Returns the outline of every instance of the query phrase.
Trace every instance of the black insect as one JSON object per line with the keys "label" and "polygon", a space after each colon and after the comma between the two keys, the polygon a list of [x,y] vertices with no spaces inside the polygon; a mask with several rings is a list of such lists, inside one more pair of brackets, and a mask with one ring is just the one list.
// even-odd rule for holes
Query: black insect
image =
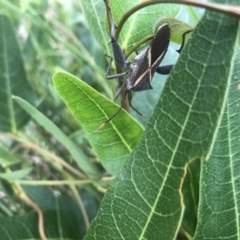
{"label": "black insect", "polygon": [[[111,24],[110,31],[112,47],[115,61],[117,65],[121,68],[127,67],[130,69],[125,72],[113,75],[109,75],[109,71],[113,58],[107,55],[110,59],[109,65],[106,72],[106,78],[109,79],[120,78],[128,74],[128,77],[126,81],[124,81],[121,87],[118,91],[114,99],[117,99],[121,92],[125,90],[124,96],[120,107],[116,113],[112,115],[109,119],[102,124],[98,129],[102,128],[105,124],[112,120],[120,111],[123,107],[125,102],[128,101],[131,108],[136,111],[139,115],[143,116],[138,110],[134,108],[131,102],[132,98],[131,91],[141,91],[145,90],[152,89],[151,83],[154,73],[156,72],[164,75],[169,74],[173,66],[174,65],[159,66],[165,55],[168,48],[169,43],[170,39],[170,28],[166,23],[160,26],[155,36],[152,40],[149,46],[144,50],[139,53],[135,58],[135,62],[130,62],[125,59],[123,52],[115,37],[116,26],[114,22],[112,13],[110,8],[104,0],[108,12],[111,19],[110,20]],[[184,45],[185,39],[186,34],[192,30],[183,33],[183,40],[180,49],[176,52],[180,53]]]}

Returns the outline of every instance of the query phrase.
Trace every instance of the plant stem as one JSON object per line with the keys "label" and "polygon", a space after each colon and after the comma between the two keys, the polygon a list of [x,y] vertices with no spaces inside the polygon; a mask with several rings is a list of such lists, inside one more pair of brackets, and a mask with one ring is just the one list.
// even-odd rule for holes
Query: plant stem
{"label": "plant stem", "polygon": [[139,4],[138,4],[126,12],[123,16],[118,24],[118,27],[115,34],[116,39],[118,39],[119,34],[123,26],[128,18],[137,11],[143,8],[151,5],[165,3],[170,4],[168,3],[177,4],[181,4],[194,6],[203,8],[223,13],[232,15],[236,17],[240,18],[240,8],[237,6],[231,5],[227,5],[215,3],[204,2],[196,0],[153,0],[151,1],[145,1]]}

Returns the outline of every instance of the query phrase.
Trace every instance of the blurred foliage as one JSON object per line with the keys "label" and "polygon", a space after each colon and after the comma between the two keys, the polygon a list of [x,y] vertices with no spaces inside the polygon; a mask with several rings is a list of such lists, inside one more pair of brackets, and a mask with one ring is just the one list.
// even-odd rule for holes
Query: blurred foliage
{"label": "blurred foliage", "polygon": [[[36,0],[31,1],[3,0],[0,4],[1,23],[0,42],[2,55],[0,66],[1,70],[0,79],[2,91],[0,99],[1,105],[0,161],[1,165],[0,171],[1,175],[0,192],[0,222],[3,227],[3,221],[9,221],[12,225],[10,230],[17,227],[19,221],[31,228],[29,224],[31,220],[34,227],[30,230],[37,237],[39,233],[36,214],[27,217],[32,208],[30,203],[32,200],[40,206],[44,215],[52,214],[47,223],[49,231],[57,233],[58,226],[54,226],[53,221],[58,222],[61,214],[66,215],[70,214],[72,219],[68,224],[68,229],[79,229],[71,234],[66,233],[66,236],[76,239],[82,238],[90,221],[95,216],[109,180],[101,178],[98,185],[91,185],[95,180],[88,179],[82,169],[78,167],[74,159],[86,159],[94,166],[97,176],[104,177],[105,171],[98,162],[98,158],[91,148],[80,125],[74,118],[58,95],[52,84],[52,75],[59,70],[67,71],[83,79],[89,84],[103,94],[111,97],[112,83],[105,81],[104,72],[107,65],[104,54],[94,39],[87,25],[80,6],[79,1],[64,1]],[[29,115],[24,111],[20,111],[20,106],[12,99],[11,95],[20,96],[35,106],[49,121],[43,126],[34,120],[29,121]],[[37,186],[36,180],[41,180],[43,186]],[[20,184],[17,181],[23,178],[27,182]],[[59,132],[48,131],[57,127],[59,128]],[[1,230],[0,232],[1,239],[6,239]],[[63,186],[62,180],[68,181],[67,185]],[[11,237],[15,239],[21,239],[20,235]],[[61,207],[60,215],[55,211]],[[24,235],[25,227],[20,232]],[[31,237],[26,232],[25,238]],[[62,143],[58,133],[63,137]],[[72,147],[72,152],[67,151]],[[53,186],[52,181],[57,185]],[[78,181],[76,184],[71,181]],[[85,179],[89,183],[84,183]]]}

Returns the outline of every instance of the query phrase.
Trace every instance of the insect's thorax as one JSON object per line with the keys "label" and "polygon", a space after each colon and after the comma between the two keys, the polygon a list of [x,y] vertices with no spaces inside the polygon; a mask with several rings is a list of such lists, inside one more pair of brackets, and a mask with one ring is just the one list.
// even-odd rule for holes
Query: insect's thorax
{"label": "insect's thorax", "polygon": [[135,63],[131,63],[131,61],[128,65],[129,69],[128,79],[126,80],[127,82],[127,89],[133,91],[141,91],[149,89],[152,89],[151,82],[152,78],[151,75],[151,64],[150,59],[148,55],[149,51],[149,47],[148,47],[137,55],[135,59]]}

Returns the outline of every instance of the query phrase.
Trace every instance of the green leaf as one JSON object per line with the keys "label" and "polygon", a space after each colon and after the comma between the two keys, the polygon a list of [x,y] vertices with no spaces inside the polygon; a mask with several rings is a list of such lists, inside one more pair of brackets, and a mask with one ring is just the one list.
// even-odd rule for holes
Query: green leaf
{"label": "green leaf", "polygon": [[84,14],[92,33],[97,41],[103,48],[103,49],[107,49],[107,42],[109,41],[109,37],[107,35],[105,31],[104,21],[105,5],[103,1],[98,1],[96,2],[92,0],[87,1],[83,0],[79,0]]}
{"label": "green leaf", "polygon": [[27,176],[32,170],[32,168],[26,168],[28,169],[24,169],[11,172],[5,173],[0,173],[0,178],[2,178],[9,181],[19,180]]}
{"label": "green leaf", "polygon": [[10,151],[5,148],[1,146],[0,147],[0,163],[1,167],[6,168],[12,165],[15,165],[17,163],[22,162],[22,160],[9,152]]}
{"label": "green leaf", "polygon": [[97,154],[101,162],[108,172],[112,174],[116,174],[128,156],[137,145],[142,135],[143,131],[142,127],[128,114],[123,110],[111,121],[106,126],[100,130],[97,130],[98,127],[116,112],[119,108],[119,106],[101,95],[92,88],[82,81],[67,73],[61,72],[57,72],[53,77],[53,81],[56,89],[74,116],[81,124],[93,148]]}
{"label": "green leaf", "polygon": [[33,92],[32,88],[27,79],[23,61],[17,40],[15,35],[15,31],[10,21],[6,15],[0,13],[0,80],[0,86],[1,84],[0,93],[0,131],[9,132],[16,132],[20,128],[25,125],[29,118],[28,114],[25,113],[25,111],[12,101],[12,94],[19,96],[28,101],[32,103],[34,102],[36,97]]}
{"label": "green leaf", "polygon": [[239,225],[239,213],[240,209],[239,198],[239,180],[240,174],[239,170],[240,162],[240,98],[240,88],[239,84],[240,74],[239,68],[240,56],[240,48],[237,46],[233,72],[231,78],[230,88],[222,120],[213,149],[212,153],[208,161],[204,161],[202,165],[200,188],[201,194],[199,205],[199,218],[195,239],[232,239],[240,239]]}
{"label": "green leaf", "polygon": [[188,164],[192,161],[200,158],[206,160],[211,152],[214,139],[221,121],[229,86],[231,73],[231,63],[234,57],[234,49],[238,28],[238,19],[232,18],[226,15],[207,11],[194,31],[166,83],[159,101],[150,119],[143,137],[138,146],[126,161],[117,177],[111,184],[104,198],[98,214],[92,223],[84,240],[105,238],[112,239],[176,239],[184,214],[183,182],[185,178],[185,171]]}
{"label": "green leaf", "polygon": [[66,147],[80,168],[89,176],[93,178],[99,177],[99,175],[96,169],[92,163],[89,160],[77,145],[69,138],[51,121],[44,115],[31,105],[29,103],[18,97],[13,97],[13,98],[25,111],[43,127],[49,132],[61,143]]}

